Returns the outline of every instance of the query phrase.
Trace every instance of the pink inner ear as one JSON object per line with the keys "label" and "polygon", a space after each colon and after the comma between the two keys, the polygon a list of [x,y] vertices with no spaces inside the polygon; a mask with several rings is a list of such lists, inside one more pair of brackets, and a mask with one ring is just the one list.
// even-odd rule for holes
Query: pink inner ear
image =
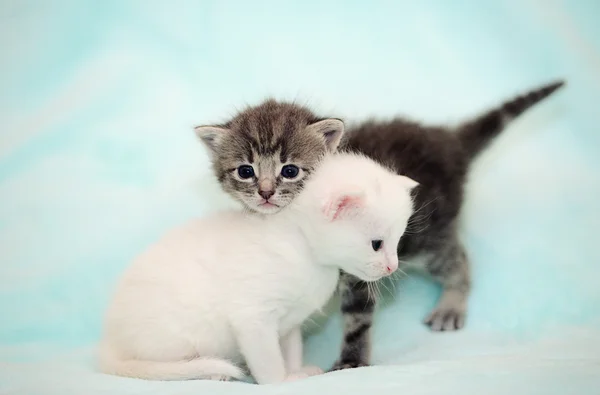
{"label": "pink inner ear", "polygon": [[361,197],[357,196],[344,196],[339,198],[335,204],[334,208],[334,212],[331,220],[336,220],[343,214],[355,208],[359,208],[361,205]]}

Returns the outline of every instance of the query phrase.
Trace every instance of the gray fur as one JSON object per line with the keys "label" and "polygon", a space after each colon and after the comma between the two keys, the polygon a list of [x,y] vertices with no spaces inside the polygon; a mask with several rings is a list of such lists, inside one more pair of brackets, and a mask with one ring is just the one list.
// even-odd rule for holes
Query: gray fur
{"label": "gray fur", "polygon": [[[457,234],[457,225],[463,199],[463,189],[469,167],[475,157],[515,118],[563,85],[561,81],[534,90],[515,98],[463,125],[454,130],[441,127],[429,127],[400,118],[387,122],[367,122],[348,132],[340,149],[361,152],[413,179],[420,184],[415,193],[416,211],[411,219],[409,228],[398,245],[399,259],[403,262],[420,263],[420,268],[443,285],[443,293],[437,305],[424,321],[433,331],[450,331],[462,328],[466,320],[467,300],[470,289],[470,274],[468,256]],[[357,344],[369,344],[367,340],[360,338],[353,338],[355,344],[350,344],[345,337],[341,355],[332,369],[363,366],[369,363],[363,351],[357,351]],[[357,293],[347,297],[357,305],[343,304],[342,313],[346,316],[354,315],[360,306],[365,306],[366,311],[372,311],[372,307],[364,304],[375,303],[372,298],[366,298]],[[345,333],[353,329],[350,325],[345,327]]]}
{"label": "gray fur", "polygon": [[[443,292],[437,306],[424,321],[434,332],[460,329],[465,323],[470,282],[468,257],[457,233],[457,225],[463,198],[463,189],[470,163],[492,139],[497,135],[515,118],[563,85],[562,81],[539,88],[512,100],[453,130],[442,127],[430,127],[399,118],[386,122],[368,121],[348,132],[340,144],[340,149],[363,153],[419,183],[414,193],[417,210],[409,222],[409,227],[397,248],[401,262],[421,262],[420,268],[442,284]],[[252,210],[259,211],[252,203],[258,192],[258,178],[254,183],[240,182],[231,175],[240,164],[253,163],[262,168],[269,169],[271,179],[277,186],[282,205],[289,204],[300,190],[321,156],[336,149],[343,129],[334,121],[317,124],[326,119],[317,117],[307,109],[296,105],[269,100],[259,106],[248,109],[226,124],[215,127],[199,128],[199,134],[212,153],[214,170],[224,190]],[[370,331],[375,303],[365,284],[349,275],[344,275],[340,284],[345,337],[340,356],[332,370],[369,365]],[[285,161],[301,165],[306,171],[303,177],[291,182],[282,183],[277,171]],[[225,130],[225,136],[214,137],[214,130]]]}
{"label": "gray fur", "polygon": [[[340,120],[331,118],[318,118],[312,112],[299,106],[267,100],[259,106],[251,107],[240,113],[231,120],[222,125],[196,126],[196,133],[208,149],[212,160],[213,170],[223,190],[232,196],[250,210],[266,213],[272,213],[289,204],[302,189],[305,178],[309,176],[322,156],[337,149],[343,132],[343,124]],[[262,209],[258,204],[263,200],[259,193],[261,188],[269,188],[274,194],[268,199],[279,207],[268,210]],[[281,174],[282,165],[293,164],[301,169],[299,176],[292,180],[286,179]],[[251,165],[257,175],[246,180],[240,179],[236,174],[238,168],[243,165]]]}

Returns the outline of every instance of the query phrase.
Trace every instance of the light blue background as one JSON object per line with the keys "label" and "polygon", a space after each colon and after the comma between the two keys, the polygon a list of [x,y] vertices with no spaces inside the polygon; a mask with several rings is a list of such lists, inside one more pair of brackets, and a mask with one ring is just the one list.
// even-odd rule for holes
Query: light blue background
{"label": "light blue background", "polygon": [[[24,393],[176,393],[263,391],[286,393],[313,391],[439,393],[471,390],[504,393],[524,388],[546,394],[576,388],[582,394],[599,387],[600,339],[599,239],[600,231],[600,23],[600,2],[592,0],[404,1],[29,1],[0,2],[0,360],[0,389],[19,389]],[[527,90],[557,78],[566,78],[568,86],[515,122],[478,161],[471,174],[462,232],[473,262],[474,284],[467,329],[457,334],[431,334],[419,323],[435,302],[440,289],[414,275],[397,284],[377,315],[373,359],[378,365],[396,365],[337,373],[285,386],[262,389],[249,385],[199,382],[155,383],[109,377],[93,373],[92,348],[98,337],[103,311],[114,281],[131,258],[166,229],[196,215],[230,204],[209,176],[207,157],[192,133],[192,125],[225,120],[238,109],[271,96],[307,104],[321,114],[345,117],[349,121],[402,114],[431,123],[456,123]],[[338,315],[327,321],[318,319],[308,340],[307,360],[326,367],[336,358],[342,329]]]}

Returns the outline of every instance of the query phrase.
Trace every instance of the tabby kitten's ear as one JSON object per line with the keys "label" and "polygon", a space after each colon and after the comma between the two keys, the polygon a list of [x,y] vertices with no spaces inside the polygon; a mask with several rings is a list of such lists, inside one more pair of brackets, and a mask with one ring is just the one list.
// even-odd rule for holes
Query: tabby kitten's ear
{"label": "tabby kitten's ear", "polygon": [[229,129],[224,128],[217,126],[198,126],[194,128],[196,134],[208,149],[210,154],[213,155],[218,152],[223,139],[229,132]]}
{"label": "tabby kitten's ear", "polygon": [[331,118],[316,122],[307,126],[307,130],[310,132],[320,134],[324,137],[327,148],[329,152],[335,152],[341,140],[341,138],[344,132],[344,123],[339,119]]}

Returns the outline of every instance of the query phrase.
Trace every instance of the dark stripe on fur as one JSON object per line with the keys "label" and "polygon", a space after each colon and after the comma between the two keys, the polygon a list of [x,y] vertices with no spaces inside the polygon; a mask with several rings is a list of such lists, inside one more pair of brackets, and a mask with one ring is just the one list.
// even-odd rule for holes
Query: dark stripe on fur
{"label": "dark stripe on fur", "polygon": [[335,362],[331,370],[337,370],[349,368],[354,368],[368,365],[370,357],[370,332],[372,321],[371,322],[372,315],[369,315],[363,318],[368,320],[362,324],[357,328],[353,330],[348,328],[352,328],[354,324],[350,323],[345,329],[346,334],[344,344],[343,343],[339,359]]}
{"label": "dark stripe on fur", "polygon": [[459,128],[458,134],[462,144],[468,156],[472,159],[485,148],[488,143],[495,137],[512,121],[528,109],[547,97],[565,84],[565,82],[561,80],[531,91],[504,103],[499,107],[489,111],[471,122],[465,124]]}
{"label": "dark stripe on fur", "polygon": [[375,302],[374,298],[370,296],[366,283],[362,282],[356,282],[358,283],[348,285],[342,297],[342,302],[341,309],[344,314],[367,313],[373,312],[375,307]]}
{"label": "dark stripe on fur", "polygon": [[371,327],[371,320],[367,320],[369,321],[363,322],[356,328],[356,329],[345,334],[345,341],[348,345],[349,344],[356,342],[358,339],[362,338]]}

